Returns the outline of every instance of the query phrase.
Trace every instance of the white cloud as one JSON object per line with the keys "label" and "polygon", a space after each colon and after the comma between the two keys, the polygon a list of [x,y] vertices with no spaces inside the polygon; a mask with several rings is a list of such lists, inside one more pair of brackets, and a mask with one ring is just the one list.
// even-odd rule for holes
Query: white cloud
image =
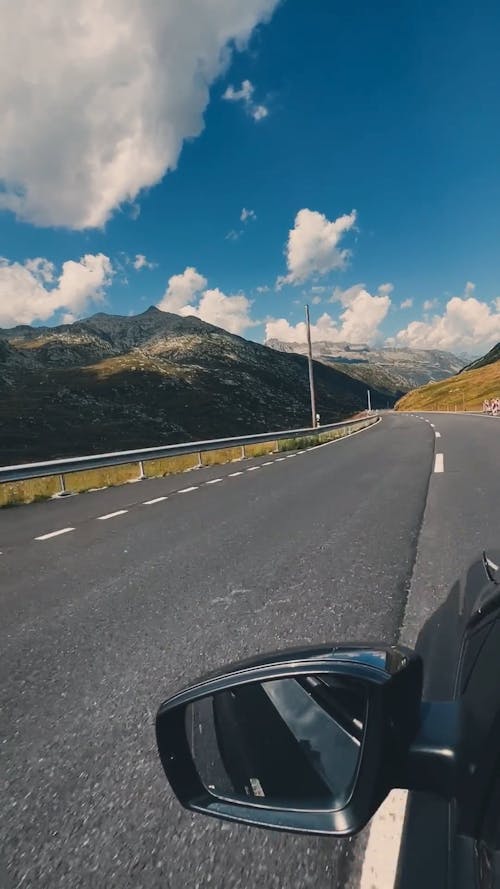
{"label": "white cloud", "polygon": [[207,286],[207,279],[203,276],[193,267],[187,267],[182,274],[174,275],[169,279],[167,288],[162,299],[158,304],[160,310],[183,314],[182,310],[191,303],[191,301]]}
{"label": "white cloud", "polygon": [[256,214],[253,209],[247,209],[244,207],[241,212],[240,216],[240,220],[244,223],[249,220],[254,221],[257,219]]}
{"label": "white cloud", "polygon": [[251,102],[254,91],[254,85],[247,79],[242,82],[241,88],[238,90],[231,85],[228,86],[222,97],[224,100],[237,102],[242,100],[245,104]]}
{"label": "white cloud", "polygon": [[393,284],[389,282],[388,282],[381,285],[377,288],[379,294],[384,295],[389,295],[393,292],[394,288]]}
{"label": "white cloud", "polygon": [[264,104],[256,104],[253,99],[255,88],[249,79],[242,80],[241,89],[236,89],[231,85],[228,86],[222,96],[223,100],[234,102],[242,102],[247,113],[257,122],[265,118],[269,115],[269,110]]}
{"label": "white cloud", "polygon": [[[104,225],[118,205],[128,202],[132,216],[137,212],[135,201],[141,190],[159,182],[166,172],[176,168],[184,141],[198,136],[204,127],[203,114],[208,103],[210,86],[229,64],[233,45],[242,50],[256,25],[270,17],[279,0],[192,0],[188,3],[175,0],[131,2],[124,0],[46,0],[42,3],[20,0],[2,4],[2,25],[0,29],[0,106],[2,110],[2,131],[0,143],[0,208],[9,209],[22,219],[40,225],[66,226],[77,230]],[[260,114],[250,98],[250,111],[256,120]]]}
{"label": "white cloud", "polygon": [[426,312],[430,311],[436,307],[437,305],[437,300],[435,299],[428,299],[424,301],[423,306],[423,310]]}
{"label": "white cloud", "polygon": [[469,351],[473,352],[485,351],[500,340],[500,305],[493,311],[490,304],[479,300],[473,295],[475,286],[468,281],[463,297],[455,296],[448,300],[445,310],[442,314],[436,314],[429,320],[411,322],[407,327],[400,331],[390,340],[391,344],[413,348]]}
{"label": "white cloud", "polygon": [[232,333],[240,334],[259,323],[251,319],[250,312],[252,303],[244,294],[226,295],[219,289],[206,289],[207,280],[192,267],[187,267],[182,274],[172,276],[169,280],[166,292],[158,306],[161,310],[173,312],[183,316],[194,315],[202,320],[220,327]]}
{"label": "white cloud", "polygon": [[287,283],[296,285],[315,275],[322,275],[332,270],[344,268],[351,253],[346,249],[340,249],[339,245],[343,235],[354,227],[356,220],[356,211],[341,216],[330,222],[324,214],[304,208],[297,213],[294,226],[289,232],[286,251],[288,274],[277,279],[277,288]]}
{"label": "white cloud", "polygon": [[243,234],[243,230],[237,230],[233,229],[228,232],[225,236],[225,240],[235,241],[239,239],[242,235]]}
{"label": "white cloud", "polygon": [[133,266],[135,270],[140,270],[144,268],[150,270],[156,268],[157,264],[148,260],[144,254],[136,254],[135,258],[133,261]]}
{"label": "white cloud", "polygon": [[42,283],[51,283],[54,279],[55,268],[53,263],[46,259],[38,257],[39,258],[28,259],[25,261],[24,266],[28,271],[32,273],[35,278]]}
{"label": "white cloud", "polygon": [[256,291],[260,294],[266,293],[269,292],[270,288],[268,285],[261,285],[256,287]]}
{"label": "white cloud", "polygon": [[56,312],[67,310],[63,317],[73,320],[84,313],[92,303],[102,301],[106,289],[111,282],[113,271],[109,258],[102,254],[86,254],[78,262],[70,260],[63,263],[60,274],[56,277],[54,265],[45,259],[39,258],[27,260],[24,264],[4,260],[0,265],[0,326],[14,326],[18,324],[29,324],[35,321],[48,321]]}
{"label": "white cloud", "polygon": [[[389,295],[371,295],[361,283],[343,291],[337,288],[334,292],[331,302],[340,302],[343,308],[337,321],[327,312],[323,313],[316,323],[311,325],[311,336],[314,341],[327,341],[334,342],[345,341],[353,343],[366,342],[372,343],[380,337],[379,327],[389,311],[391,300]],[[266,339],[275,338],[290,342],[306,342],[306,330],[305,321],[292,326],[285,318],[269,319],[266,325]]]}
{"label": "white cloud", "polygon": [[322,301],[321,297],[319,295],[315,295],[312,299],[312,303],[313,305],[317,305],[321,303]]}
{"label": "white cloud", "polygon": [[411,298],[407,298],[400,303],[400,309],[407,309],[412,307],[413,305],[413,301]]}
{"label": "white cloud", "polygon": [[250,113],[253,119],[257,122],[269,116],[269,111],[267,107],[261,104],[250,107]]}

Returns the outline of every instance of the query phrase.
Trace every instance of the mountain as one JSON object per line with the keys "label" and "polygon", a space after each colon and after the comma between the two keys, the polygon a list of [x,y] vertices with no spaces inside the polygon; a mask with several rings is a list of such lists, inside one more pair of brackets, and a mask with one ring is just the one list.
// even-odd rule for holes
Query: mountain
{"label": "mountain", "polygon": [[463,368],[462,372],[480,368],[496,362],[500,360],[500,343],[498,343],[485,355],[476,359]]}
{"label": "mountain", "polygon": [[[463,367],[465,361],[448,352],[439,350],[421,350],[388,348],[374,349],[365,344],[353,344],[323,341],[312,343],[313,357],[319,361],[341,370],[345,373],[395,397],[432,380],[439,380],[456,373]],[[279,351],[307,355],[307,345],[303,343],[287,343],[274,339],[268,339],[265,344]]]}
{"label": "mountain", "polygon": [[500,342],[484,356],[461,370],[458,374],[440,382],[426,385],[407,394],[396,403],[396,410],[465,410],[480,411],[484,400],[500,396]]}
{"label": "mountain", "polygon": [[[138,316],[126,317],[100,313],[86,319],[52,328],[23,326],[0,331],[0,464],[151,446],[190,440],[246,434],[311,425],[307,359],[301,355],[281,353],[227,332],[193,317],[183,317],[151,308]],[[339,370],[315,361],[317,407],[323,422],[335,422],[366,407],[366,385]],[[374,407],[387,407],[387,395],[376,390],[371,393]]]}

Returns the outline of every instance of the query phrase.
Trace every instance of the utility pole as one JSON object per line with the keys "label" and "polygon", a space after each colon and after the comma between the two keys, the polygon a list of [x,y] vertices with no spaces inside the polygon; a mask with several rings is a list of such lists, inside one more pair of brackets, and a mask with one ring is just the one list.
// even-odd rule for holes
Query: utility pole
{"label": "utility pole", "polygon": [[310,388],[311,413],[312,417],[312,428],[316,428],[317,424],[316,419],[316,409],[315,398],[314,379],[311,341],[310,326],[309,305],[305,306],[306,323],[307,333],[308,355],[309,382]]}
{"label": "utility pole", "polygon": [[371,393],[369,389],[367,391],[367,392],[368,413],[371,413]]}

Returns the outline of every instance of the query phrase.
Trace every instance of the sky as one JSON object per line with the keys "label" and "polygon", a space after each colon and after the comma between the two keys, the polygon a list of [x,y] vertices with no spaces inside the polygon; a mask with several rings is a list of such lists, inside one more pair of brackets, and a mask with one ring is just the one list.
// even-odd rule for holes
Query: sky
{"label": "sky", "polygon": [[183,315],[192,314],[253,340],[305,341],[304,304],[310,303],[313,339],[403,347],[436,348],[477,356],[500,340],[500,69],[498,62],[499,3],[488,0],[475,4],[461,0],[374,2],[370,0],[162,0],[46,0],[43,4],[3,2],[0,35],[0,326],[65,323],[101,311],[125,315],[140,313],[152,304]]}

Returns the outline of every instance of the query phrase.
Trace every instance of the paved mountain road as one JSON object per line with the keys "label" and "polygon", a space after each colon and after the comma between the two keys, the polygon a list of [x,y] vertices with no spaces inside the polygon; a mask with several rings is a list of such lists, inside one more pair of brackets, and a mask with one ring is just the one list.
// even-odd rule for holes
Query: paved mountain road
{"label": "paved mountain road", "polygon": [[[156,756],[153,727],[156,707],[169,692],[221,663],[266,650],[306,642],[368,637],[398,640],[416,557],[419,565],[422,524],[429,484],[445,483],[454,458],[446,455],[452,436],[461,441],[466,465],[456,469],[455,488],[459,492],[478,467],[466,456],[479,437],[490,461],[496,460],[496,425],[479,418],[439,418],[445,472],[434,474],[436,437],[430,423],[404,414],[387,414],[377,426],[345,440],[294,456],[264,458],[0,512],[1,704],[2,714],[0,844],[3,870],[12,887],[96,887],[192,889],[212,884],[227,889],[355,885],[360,862],[351,863],[351,843],[258,831],[216,822],[185,812],[173,799]],[[429,602],[440,599],[442,576],[437,574]],[[446,513],[438,514],[438,532],[447,539]],[[484,493],[481,509],[490,509],[491,492]],[[463,521],[474,524],[472,504]]]}

